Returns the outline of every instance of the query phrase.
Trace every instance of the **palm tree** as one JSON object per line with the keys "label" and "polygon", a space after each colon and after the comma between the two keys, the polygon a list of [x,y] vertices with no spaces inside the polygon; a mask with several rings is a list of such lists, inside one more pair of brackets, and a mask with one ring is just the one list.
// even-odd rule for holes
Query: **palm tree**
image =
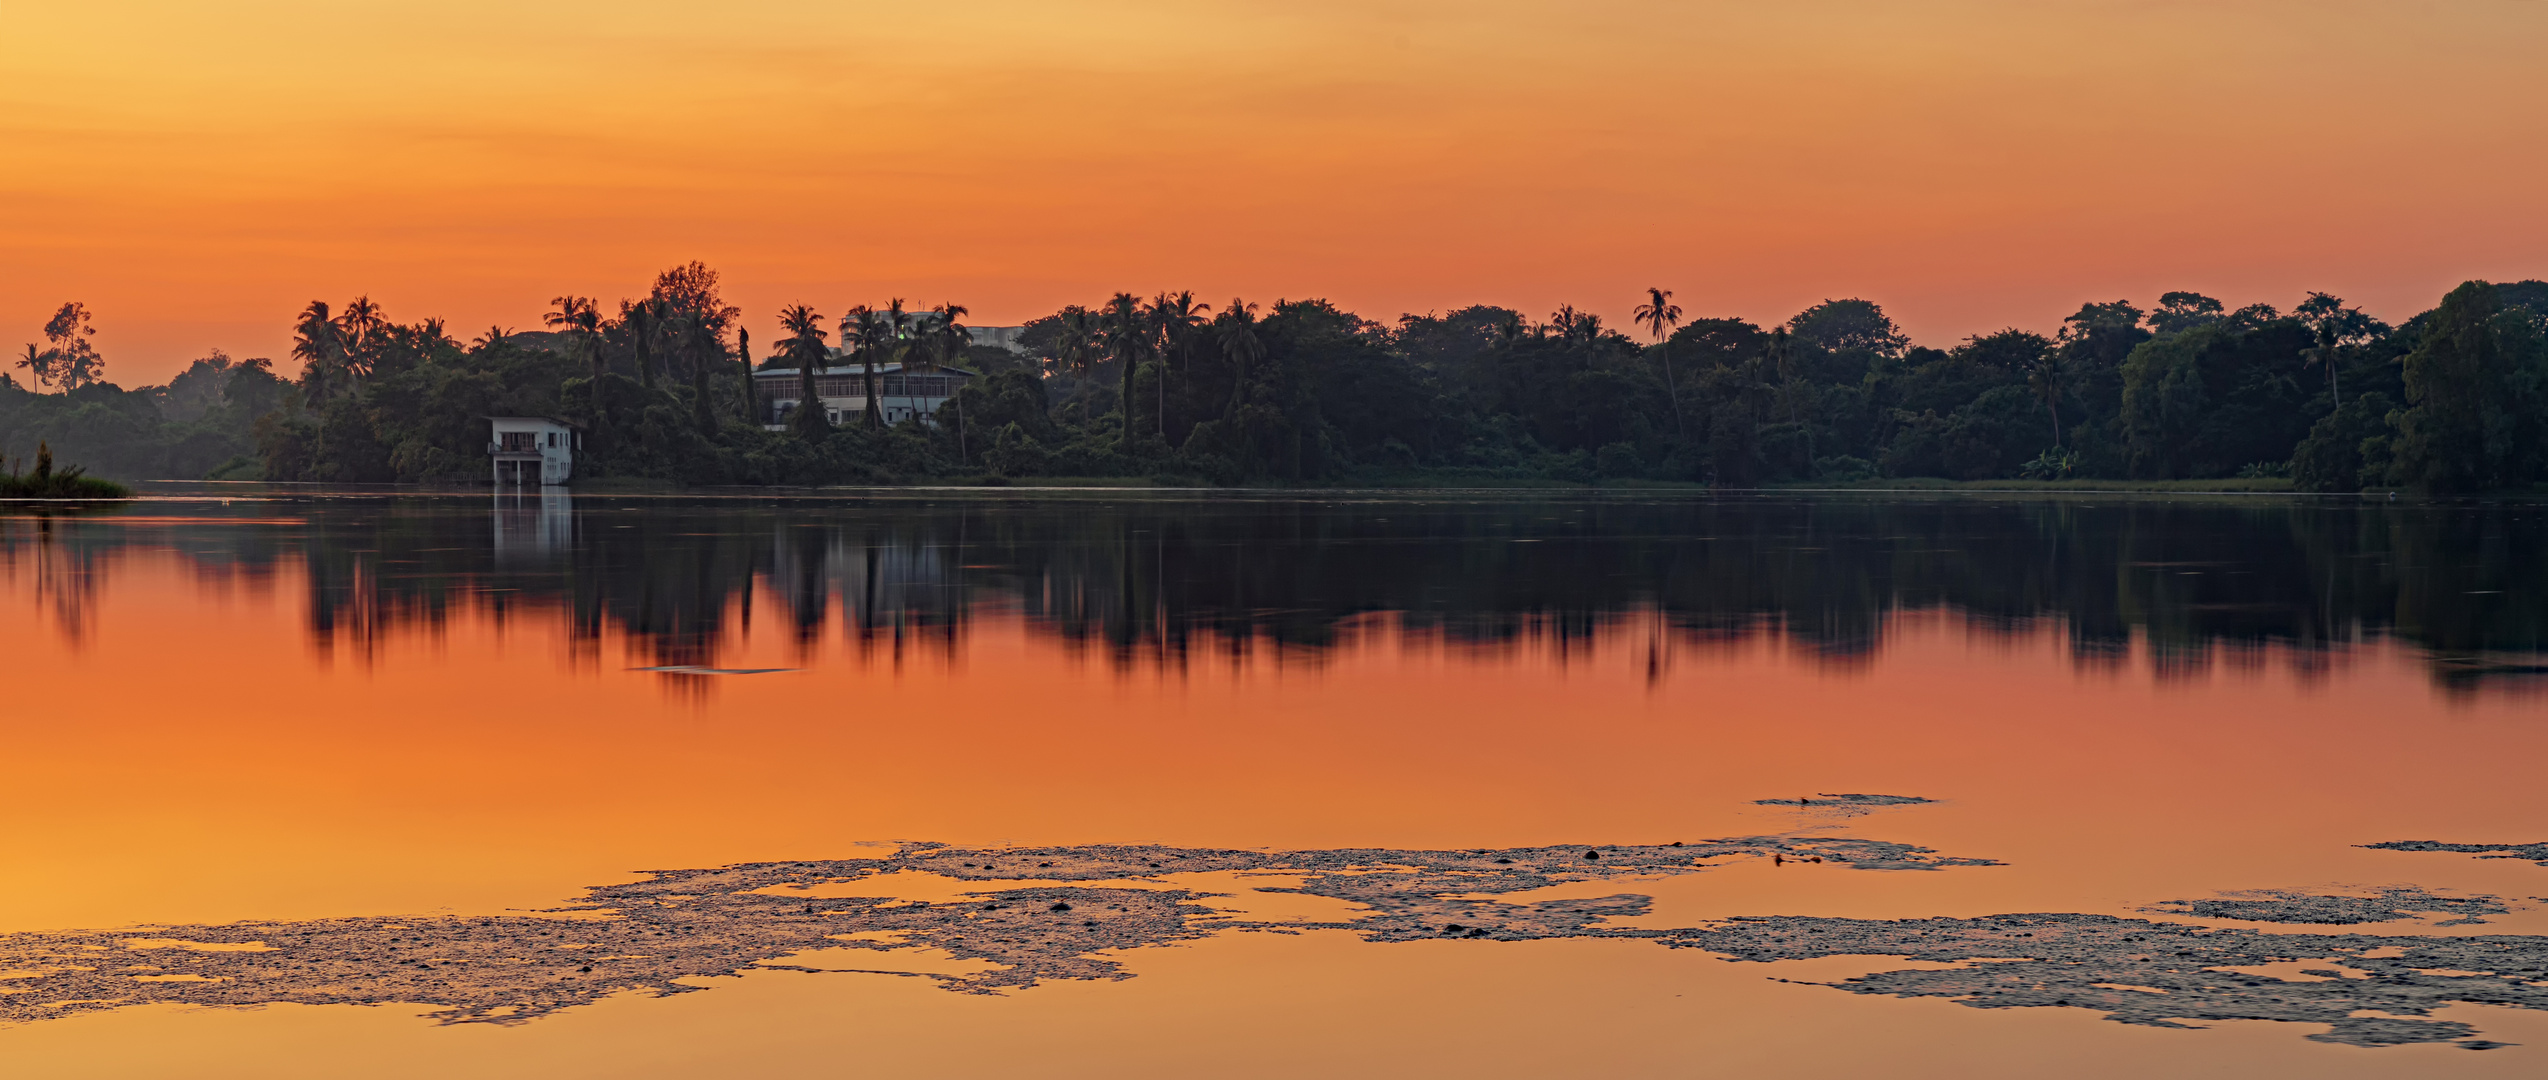
{"label": "palm tree", "polygon": [[600,318],[598,308],[592,299],[571,294],[552,298],[552,310],[543,317],[544,324],[556,328],[566,335],[571,354],[580,354],[591,368],[592,409],[597,433],[604,416],[603,377],[606,367],[599,336]]}
{"label": "palm tree", "polygon": [[1074,376],[1075,384],[1074,398],[1085,395],[1087,383],[1101,357],[1101,333],[1093,317],[1086,310],[1073,305],[1061,313],[1061,327],[1056,339],[1053,358],[1058,370]]}
{"label": "palm tree", "polygon": [[[957,321],[970,312],[964,305],[948,302],[933,307],[934,325],[929,329],[928,350],[932,355],[927,365],[933,371],[952,366],[971,342],[970,331]],[[961,395],[953,395],[957,409],[960,461],[969,461],[968,434],[966,427]]]}
{"label": "palm tree", "polygon": [[1231,303],[1216,320],[1216,340],[1224,355],[1233,364],[1235,371],[1234,390],[1229,410],[1234,417],[1245,402],[1250,366],[1264,357],[1266,350],[1256,330],[1257,305],[1245,303],[1235,296]]}
{"label": "palm tree", "polygon": [[829,433],[830,425],[817,389],[815,370],[828,358],[827,337],[818,314],[806,304],[787,305],[780,313],[780,326],[790,334],[778,344],[779,354],[795,362],[800,371],[799,402],[789,421],[791,431],[809,441],[817,441]]}
{"label": "palm tree", "polygon": [[868,305],[860,304],[844,313],[839,323],[842,347],[854,350],[862,361],[863,422],[871,429],[881,426],[881,414],[876,395],[875,353],[884,340],[884,321],[880,314]]}
{"label": "palm tree", "polygon": [[1158,388],[1157,431],[1165,439],[1165,406],[1164,395],[1170,360],[1184,362],[1191,340],[1204,322],[1203,314],[1210,311],[1210,304],[1196,304],[1191,290],[1171,296],[1163,291],[1152,303],[1151,309],[1160,337],[1163,368]]}
{"label": "palm tree", "polygon": [[383,345],[389,325],[381,316],[380,307],[364,296],[358,296],[346,306],[336,319],[346,370],[349,377],[349,387],[358,386],[362,378],[371,374],[376,357]]}
{"label": "palm tree", "polygon": [[739,362],[740,415],[748,422],[757,422],[756,391],[749,348],[750,338],[748,328],[737,327],[736,357]]}
{"label": "palm tree", "polygon": [[2294,309],[2294,315],[2315,330],[2316,346],[2310,350],[2307,361],[2325,368],[2329,382],[2331,406],[2340,406],[2338,364],[2341,346],[2369,339],[2388,328],[2384,324],[2357,309],[2346,307],[2338,297],[2322,292],[2313,292]]}
{"label": "palm tree", "polygon": [[305,364],[300,378],[314,405],[334,396],[335,389],[347,382],[343,373],[346,352],[340,327],[331,317],[329,306],[323,301],[314,300],[304,310],[296,326],[291,355]]}
{"label": "palm tree", "polygon": [[1118,292],[1110,301],[1102,317],[1102,329],[1106,348],[1119,366],[1118,397],[1124,425],[1118,442],[1128,446],[1133,428],[1133,415],[1130,411],[1130,380],[1135,363],[1147,350],[1150,327],[1149,320],[1139,301],[1130,293]]}
{"label": "palm tree", "polygon": [[2061,448],[2062,430],[2058,410],[2059,399],[2068,387],[2071,372],[2063,353],[2058,349],[2047,349],[2025,365],[2028,386],[2050,411],[2053,429],[2053,447],[2057,450]]}
{"label": "palm tree", "polygon": [[1676,432],[1686,440],[1686,427],[1677,398],[1677,388],[1669,359],[1669,334],[1682,318],[1683,312],[1679,306],[1670,303],[1672,292],[1656,287],[1649,287],[1649,302],[1638,307],[1632,317],[1647,329],[1656,341],[1667,382],[1667,391],[1676,418]]}
{"label": "palm tree", "polygon": [[27,343],[25,347],[24,357],[18,361],[16,366],[28,369],[40,387],[50,387],[56,376],[58,349],[39,349],[34,343]]}

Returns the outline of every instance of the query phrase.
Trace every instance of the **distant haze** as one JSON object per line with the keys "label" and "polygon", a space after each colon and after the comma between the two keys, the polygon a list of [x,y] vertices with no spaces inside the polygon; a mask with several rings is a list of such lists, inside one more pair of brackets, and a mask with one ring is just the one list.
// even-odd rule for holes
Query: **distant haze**
{"label": "distant haze", "polygon": [[63,300],[89,304],[114,382],[159,382],[210,348],[283,359],[295,310],[367,293],[399,321],[439,315],[463,338],[494,324],[533,330],[552,295],[635,296],[661,268],[696,258],[718,268],[757,340],[770,341],[779,304],[959,300],[985,325],[1008,325],[1113,292],[1191,288],[1208,299],[1322,296],[1372,319],[1491,301],[1538,314],[1568,302],[1622,324],[1648,284],[1670,288],[1692,315],[1778,320],[1826,296],[1879,300],[1918,341],[1937,345],[2011,324],[2046,332],[2081,303],[2184,289],[2284,307],[2322,288],[2397,322],[2465,278],[2548,277],[2547,4],[2491,0],[2209,0],[1854,0],[1524,3],[1495,0],[905,4],[735,0],[723,4],[95,0],[0,9],[0,347],[28,341]]}

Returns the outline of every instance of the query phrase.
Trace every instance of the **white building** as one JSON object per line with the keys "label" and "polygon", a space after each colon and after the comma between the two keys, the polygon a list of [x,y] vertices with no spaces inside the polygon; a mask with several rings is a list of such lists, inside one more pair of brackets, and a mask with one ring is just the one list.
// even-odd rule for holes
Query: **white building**
{"label": "white building", "polygon": [[[949,367],[906,373],[900,363],[880,363],[875,368],[877,399],[883,420],[890,425],[911,417],[931,418],[959,388],[978,375],[973,371]],[[815,370],[815,392],[832,424],[854,423],[862,417],[866,407],[864,367],[858,364],[843,364]],[[761,423],[771,430],[781,430],[802,397],[802,373],[796,368],[773,368],[752,373]]]}
{"label": "white building", "polygon": [[571,477],[572,453],[578,441],[578,433],[570,422],[546,417],[488,417],[493,428],[488,450],[493,460],[493,475],[496,486],[563,485]]}

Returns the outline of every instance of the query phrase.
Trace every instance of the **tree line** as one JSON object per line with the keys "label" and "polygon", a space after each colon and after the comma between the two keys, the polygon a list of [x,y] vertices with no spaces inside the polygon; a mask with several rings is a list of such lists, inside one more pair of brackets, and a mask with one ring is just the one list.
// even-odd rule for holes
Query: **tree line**
{"label": "tree line", "polygon": [[[2302,490],[2502,491],[2548,480],[2548,281],[2462,284],[2431,309],[2393,327],[2323,292],[2287,310],[2168,291],[2148,310],[2124,300],[2085,303],[2049,335],[2011,328],[1940,348],[1915,345],[1875,302],[1829,299],[1774,325],[1687,315],[1668,290],[1650,289],[1625,330],[1567,305],[1541,318],[1489,304],[1375,322],[1316,299],[1211,304],[1186,291],[1068,306],[1025,325],[1015,350],[972,343],[963,304],[791,305],[778,313],[783,336],[758,361],[714,270],[695,262],[663,272],[646,295],[605,307],[589,297],[558,296],[538,331],[491,327],[463,342],[436,319],[395,323],[370,299],[308,305],[295,327],[290,377],[267,360],[208,355],[165,385],[126,390],[106,381],[85,306],[67,303],[17,364],[33,385],[0,375],[0,453],[27,454],[40,440],[104,476],[356,482],[481,481],[488,415],[547,415],[573,420],[586,434],[576,473],[710,484],[888,483],[934,478],[1147,476],[1216,484],[1505,480],[1676,481],[1739,487],[1900,477],[2157,480],[2287,476]],[[850,366],[872,387],[885,364],[972,374],[938,417],[889,423],[873,410],[836,422],[820,407],[771,416],[751,385],[754,370],[791,372],[797,398],[810,401],[817,368]]]}

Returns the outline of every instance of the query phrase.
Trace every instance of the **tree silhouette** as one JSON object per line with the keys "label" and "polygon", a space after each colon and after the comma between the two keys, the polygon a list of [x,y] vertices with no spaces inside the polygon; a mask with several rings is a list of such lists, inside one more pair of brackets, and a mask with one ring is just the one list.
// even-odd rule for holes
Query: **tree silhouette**
{"label": "tree silhouette", "polygon": [[1635,310],[1633,318],[1646,328],[1657,343],[1671,405],[1673,409],[1677,434],[1686,439],[1686,430],[1670,360],[1669,338],[1672,328],[1678,325],[1683,313],[1679,306],[1670,303],[1672,292],[1649,286],[1649,301]]}
{"label": "tree silhouette", "polygon": [[1266,356],[1266,347],[1257,332],[1257,306],[1235,297],[1215,321],[1215,339],[1225,358],[1232,364],[1234,371],[1234,387],[1228,413],[1234,417],[1244,404],[1249,385],[1250,368]]}
{"label": "tree silhouette", "polygon": [[1135,365],[1147,351],[1151,333],[1150,319],[1137,298],[1126,292],[1118,292],[1110,300],[1102,316],[1102,333],[1106,349],[1118,365],[1118,405],[1123,425],[1117,442],[1129,449],[1134,426],[1130,380]]}
{"label": "tree silhouette", "polygon": [[810,442],[819,441],[830,433],[830,426],[822,400],[817,392],[816,369],[828,358],[827,337],[819,315],[809,306],[800,303],[787,306],[780,313],[780,326],[791,335],[778,343],[778,353],[796,364],[800,372],[799,403],[789,418],[790,431]]}
{"label": "tree silhouette", "polygon": [[1151,310],[1158,335],[1162,365],[1155,420],[1157,432],[1165,439],[1165,389],[1171,361],[1182,367],[1188,360],[1187,352],[1205,321],[1204,315],[1210,311],[1210,304],[1197,304],[1189,289],[1172,295],[1163,292],[1152,302]]}
{"label": "tree silhouette", "polygon": [[2069,387],[2071,372],[2066,355],[2060,349],[2044,349],[2025,368],[2028,388],[2047,406],[2051,416],[2054,449],[2062,447],[2062,425],[2060,419],[2059,400]]}

